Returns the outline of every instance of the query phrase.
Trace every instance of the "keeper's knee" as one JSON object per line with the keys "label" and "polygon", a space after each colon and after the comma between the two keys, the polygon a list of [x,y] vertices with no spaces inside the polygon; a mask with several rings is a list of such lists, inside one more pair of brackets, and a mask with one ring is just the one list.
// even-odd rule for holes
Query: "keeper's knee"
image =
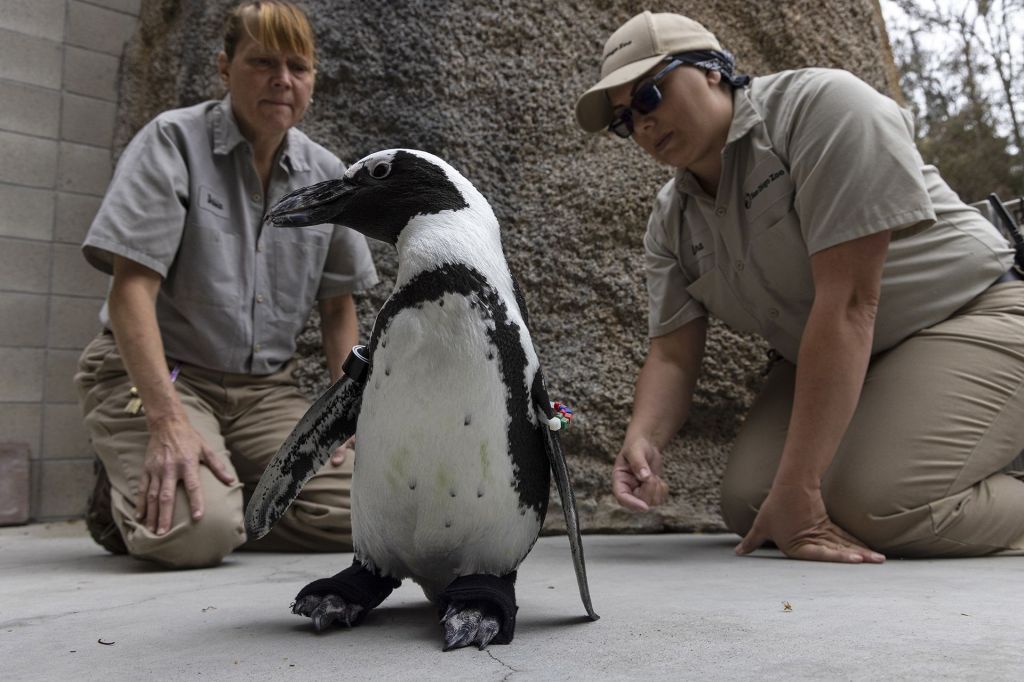
{"label": "keeper's knee", "polygon": [[142,559],[156,562],[170,568],[180,569],[210,567],[221,563],[224,558],[245,541],[246,537],[240,509],[207,508],[199,521],[188,520],[174,526],[163,536],[155,535],[143,526],[128,527],[124,535],[125,544],[130,555]]}

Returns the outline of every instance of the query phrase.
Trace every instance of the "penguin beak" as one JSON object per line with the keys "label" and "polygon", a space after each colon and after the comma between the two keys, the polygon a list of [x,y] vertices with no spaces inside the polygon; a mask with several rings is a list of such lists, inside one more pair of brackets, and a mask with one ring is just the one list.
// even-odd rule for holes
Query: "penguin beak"
{"label": "penguin beak", "polygon": [[348,198],[356,187],[343,178],[326,181],[291,192],[282,198],[270,211],[266,218],[276,227],[301,227],[318,224],[334,222],[334,218],[340,214]]}

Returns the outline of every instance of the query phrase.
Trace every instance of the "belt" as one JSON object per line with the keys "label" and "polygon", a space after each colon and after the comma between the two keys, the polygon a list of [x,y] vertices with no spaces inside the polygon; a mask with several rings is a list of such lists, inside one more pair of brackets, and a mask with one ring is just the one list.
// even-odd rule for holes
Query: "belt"
{"label": "belt", "polygon": [[1016,266],[1011,266],[1011,268],[994,281],[993,285],[1014,281],[1024,281],[1024,276],[1017,270]]}

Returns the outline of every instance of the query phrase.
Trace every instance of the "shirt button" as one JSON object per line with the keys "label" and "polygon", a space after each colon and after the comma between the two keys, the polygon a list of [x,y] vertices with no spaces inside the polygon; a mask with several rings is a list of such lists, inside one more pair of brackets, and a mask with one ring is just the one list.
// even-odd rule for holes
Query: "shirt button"
{"label": "shirt button", "polygon": [[739,260],[738,259],[735,263],[735,268],[737,271],[741,271],[744,269],[744,265],[743,261]]}
{"label": "shirt button", "polygon": [[262,303],[263,301],[264,300],[262,295],[261,294],[257,294],[256,299],[255,299],[257,303]]}
{"label": "shirt button", "polygon": [[258,243],[256,247],[256,249],[258,252],[262,252],[264,249],[264,247],[262,243]]}
{"label": "shirt button", "polygon": [[258,193],[253,193],[251,196],[252,201],[256,203],[260,202],[262,198],[260,194]]}
{"label": "shirt button", "polygon": [[258,343],[257,342],[254,346],[254,351],[259,352],[261,349],[261,345]]}
{"label": "shirt button", "polygon": [[723,207],[717,207],[715,211],[716,215],[720,216],[724,216],[727,210]]}

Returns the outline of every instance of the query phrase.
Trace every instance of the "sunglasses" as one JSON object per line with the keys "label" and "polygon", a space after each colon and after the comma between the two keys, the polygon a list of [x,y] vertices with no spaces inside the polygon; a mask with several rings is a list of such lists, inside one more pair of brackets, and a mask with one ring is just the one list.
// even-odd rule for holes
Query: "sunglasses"
{"label": "sunglasses", "polygon": [[633,93],[629,107],[622,110],[609,124],[608,130],[621,138],[629,138],[634,132],[633,112],[635,111],[642,115],[650,114],[659,106],[663,99],[662,93],[657,86],[662,79],[675,68],[684,65],[683,61],[674,60],[652,77],[639,84]]}

